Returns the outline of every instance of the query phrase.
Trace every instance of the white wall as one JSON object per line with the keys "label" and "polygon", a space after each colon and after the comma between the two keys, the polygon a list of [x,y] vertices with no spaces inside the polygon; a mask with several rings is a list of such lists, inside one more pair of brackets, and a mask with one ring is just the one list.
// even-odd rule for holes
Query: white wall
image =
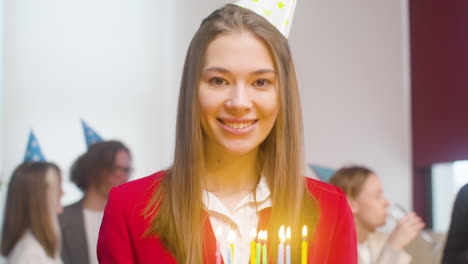
{"label": "white wall", "polygon": [[366,165],[374,169],[381,178],[388,198],[410,208],[411,202],[410,104],[408,46],[407,1],[374,1],[370,0],[350,1],[327,1],[303,1],[299,2],[290,40],[295,57],[301,90],[304,115],[305,139],[307,161],[313,163],[333,168],[355,163]]}
{"label": "white wall", "polygon": [[4,144],[3,140],[4,120],[4,63],[3,65],[4,57],[4,1],[0,0],[0,63],[0,120],[0,198],[2,197],[1,194],[4,187],[4,173],[3,166],[4,168],[3,157],[3,148]]}
{"label": "white wall", "polygon": [[[5,170],[8,174],[23,158],[29,129],[33,128],[48,160],[57,162],[67,175],[72,161],[86,149],[79,119],[83,118],[106,139],[121,139],[130,147],[134,155],[135,178],[142,177],[166,166],[172,152],[163,143],[173,129],[165,123],[168,116],[172,117],[175,110],[166,97],[176,92],[179,84],[171,78],[174,65],[167,52],[172,44],[173,30],[166,30],[160,25],[172,25],[172,7],[168,1],[145,0],[141,1],[116,0],[94,1],[90,0],[76,1],[60,1],[6,0],[6,7],[5,55],[6,74],[5,97],[5,146],[4,151]],[[66,193],[65,202],[69,201],[73,190]]]}

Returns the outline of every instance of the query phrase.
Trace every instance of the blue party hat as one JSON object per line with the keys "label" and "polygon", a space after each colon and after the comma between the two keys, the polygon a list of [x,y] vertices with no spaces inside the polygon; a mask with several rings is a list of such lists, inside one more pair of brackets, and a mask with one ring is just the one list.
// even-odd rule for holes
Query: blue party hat
{"label": "blue party hat", "polygon": [[324,167],[309,164],[310,169],[311,168],[321,181],[326,182],[328,182],[331,177],[335,174],[336,170]]}
{"label": "blue party hat", "polygon": [[30,132],[26,153],[24,159],[25,162],[43,162],[45,161],[45,157],[42,152],[39,144],[32,130]]}
{"label": "blue party hat", "polygon": [[102,137],[95,131],[90,127],[82,120],[81,121],[84,133],[87,146],[89,148],[92,144],[103,141]]}

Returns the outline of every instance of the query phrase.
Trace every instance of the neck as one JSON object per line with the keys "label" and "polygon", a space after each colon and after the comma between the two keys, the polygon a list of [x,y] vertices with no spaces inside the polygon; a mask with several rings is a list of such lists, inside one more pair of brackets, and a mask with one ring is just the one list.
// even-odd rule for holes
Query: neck
{"label": "neck", "polygon": [[105,208],[107,201],[107,195],[105,195],[101,192],[98,191],[95,186],[90,186],[87,191],[83,200],[83,207],[86,209],[96,211],[103,211]]}
{"label": "neck", "polygon": [[368,229],[365,225],[362,224],[360,220],[355,217],[354,219],[355,223],[356,230],[357,236],[357,242],[360,243],[367,241],[369,235],[372,231]]}
{"label": "neck", "polygon": [[228,195],[241,192],[251,192],[256,185],[260,177],[261,169],[258,158],[259,150],[257,149],[243,155],[236,155],[223,153],[223,155],[215,151],[207,151],[205,157],[205,163],[204,188],[218,195]]}

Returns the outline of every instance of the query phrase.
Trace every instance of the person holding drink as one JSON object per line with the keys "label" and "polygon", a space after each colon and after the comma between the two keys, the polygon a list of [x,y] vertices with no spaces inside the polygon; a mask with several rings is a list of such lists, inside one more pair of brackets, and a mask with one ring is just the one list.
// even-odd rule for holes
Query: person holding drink
{"label": "person holding drink", "polygon": [[345,192],[355,220],[357,235],[358,246],[359,264],[403,264],[410,263],[412,258],[404,249],[421,231],[425,225],[419,216],[412,212],[408,213],[397,220],[397,225],[390,234],[376,232],[376,229],[385,225],[388,213],[389,201],[385,198],[381,182],[375,173],[368,168],[361,166],[351,166],[339,169],[330,179],[331,184],[340,188]]}

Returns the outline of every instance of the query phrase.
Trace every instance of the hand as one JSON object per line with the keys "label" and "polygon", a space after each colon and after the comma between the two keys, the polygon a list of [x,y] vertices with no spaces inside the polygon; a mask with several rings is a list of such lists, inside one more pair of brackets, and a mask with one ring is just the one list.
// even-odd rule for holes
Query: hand
{"label": "hand", "polygon": [[388,244],[398,249],[402,249],[414,239],[424,227],[425,225],[419,216],[418,216],[413,212],[405,215],[403,218],[399,219],[397,225],[393,231],[388,238],[387,243]]}

